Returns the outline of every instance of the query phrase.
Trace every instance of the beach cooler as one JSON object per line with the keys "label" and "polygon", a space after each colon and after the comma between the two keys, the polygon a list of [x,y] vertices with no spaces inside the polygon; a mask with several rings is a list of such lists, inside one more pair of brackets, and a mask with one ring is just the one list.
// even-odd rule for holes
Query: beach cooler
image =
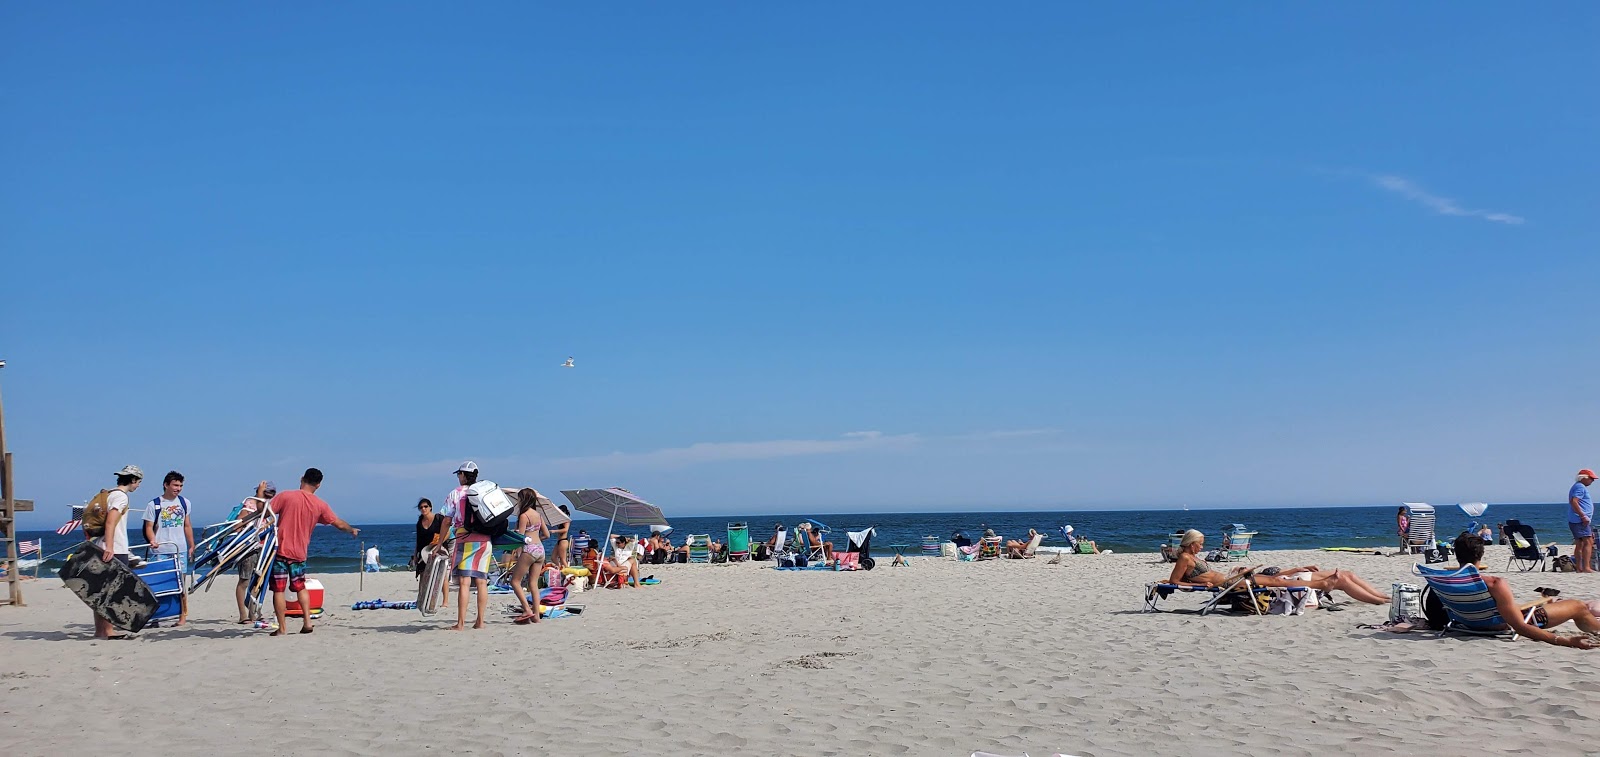
{"label": "beach cooler", "polygon": [[181,613],[181,599],[183,592],[182,577],[177,568],[175,558],[169,558],[148,560],[133,571],[150,589],[160,603],[156,611],[149,620],[156,621],[177,618]]}
{"label": "beach cooler", "polygon": [[[324,588],[318,579],[305,579],[305,594],[310,597],[311,610],[313,617],[319,616],[323,611]],[[286,616],[298,617],[303,614],[300,604],[296,599],[288,599],[286,603]],[[294,596],[292,591],[286,597]]]}

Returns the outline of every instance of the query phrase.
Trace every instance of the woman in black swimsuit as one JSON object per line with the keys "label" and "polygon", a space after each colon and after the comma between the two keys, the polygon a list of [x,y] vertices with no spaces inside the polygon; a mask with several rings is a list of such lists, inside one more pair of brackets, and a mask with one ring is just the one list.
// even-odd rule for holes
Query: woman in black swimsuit
{"label": "woman in black swimsuit", "polygon": [[416,544],[412,559],[412,563],[419,580],[424,572],[426,562],[423,558],[422,550],[433,542],[443,524],[444,518],[434,515],[431,501],[426,498],[421,498],[416,506],[420,514],[416,526]]}

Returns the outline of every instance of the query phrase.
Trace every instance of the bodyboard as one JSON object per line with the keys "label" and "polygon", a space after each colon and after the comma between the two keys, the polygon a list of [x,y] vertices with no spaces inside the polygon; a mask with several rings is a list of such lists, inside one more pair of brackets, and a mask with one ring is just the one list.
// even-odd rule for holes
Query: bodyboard
{"label": "bodyboard", "polygon": [[419,583],[419,590],[416,602],[417,609],[425,616],[431,616],[438,613],[443,587],[451,571],[451,562],[450,553],[446,553],[428,557],[426,566],[422,579]]}
{"label": "bodyboard", "polygon": [[101,549],[87,545],[67,558],[57,573],[65,585],[87,605],[95,615],[120,630],[136,633],[142,630],[158,610],[160,604],[152,591],[134,572],[130,567],[117,560],[106,562],[101,557]]}

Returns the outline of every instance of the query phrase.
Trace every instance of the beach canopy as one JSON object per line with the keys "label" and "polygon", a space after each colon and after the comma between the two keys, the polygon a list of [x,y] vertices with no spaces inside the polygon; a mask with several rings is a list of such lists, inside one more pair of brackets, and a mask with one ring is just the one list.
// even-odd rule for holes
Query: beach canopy
{"label": "beach canopy", "polygon": [[602,560],[610,545],[612,531],[618,522],[630,527],[649,526],[667,526],[668,522],[659,508],[643,500],[627,490],[617,487],[601,489],[562,490],[562,494],[568,498],[577,510],[603,518],[608,518],[611,522],[601,553]]}
{"label": "beach canopy", "polygon": [[1487,503],[1479,502],[1465,502],[1458,504],[1458,507],[1468,515],[1474,517],[1481,517],[1488,507]]}

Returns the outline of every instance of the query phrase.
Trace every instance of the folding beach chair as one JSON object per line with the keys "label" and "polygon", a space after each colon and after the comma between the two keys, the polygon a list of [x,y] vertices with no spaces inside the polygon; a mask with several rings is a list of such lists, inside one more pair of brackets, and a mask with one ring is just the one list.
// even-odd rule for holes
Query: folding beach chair
{"label": "folding beach chair", "polygon": [[730,523],[727,527],[727,561],[732,562],[744,561],[750,559],[750,547],[748,527],[745,523]]}
{"label": "folding beach chair", "polygon": [[1035,557],[1035,552],[1044,539],[1044,534],[1035,534],[1030,540],[1020,554],[1013,555],[1009,554],[1005,556],[1015,559],[1031,559]]}
{"label": "folding beach chair", "polygon": [[921,551],[923,557],[938,557],[942,556],[942,541],[936,536],[929,535],[922,538]]}
{"label": "folding beach chair", "polygon": [[688,563],[704,563],[709,564],[711,560],[710,547],[710,534],[689,534],[688,539]]}
{"label": "folding beach chair", "polygon": [[1515,563],[1520,571],[1527,572],[1537,567],[1542,571],[1546,569],[1546,556],[1532,527],[1517,520],[1512,519],[1505,522],[1505,530],[1510,540],[1512,552],[1507,564],[1507,570]]}
{"label": "folding beach chair", "polygon": [[[1498,636],[1512,642],[1520,636],[1506,624],[1484,580],[1475,567],[1470,565],[1455,569],[1445,569],[1419,564],[1413,566],[1413,572],[1424,579],[1428,585],[1422,598],[1423,608],[1427,607],[1430,595],[1442,605],[1449,619],[1441,633],[1457,632],[1483,636]],[[1550,600],[1546,599],[1520,606],[1525,621],[1531,623],[1536,608]]]}
{"label": "folding beach chair", "polygon": [[1408,522],[1406,542],[1409,554],[1423,553],[1435,546],[1435,515],[1433,506],[1421,503],[1404,503],[1407,512]]}
{"label": "folding beach chair", "polygon": [[1252,539],[1258,532],[1246,530],[1244,525],[1235,523],[1223,530],[1223,548],[1228,560],[1239,560],[1248,558]]}
{"label": "folding beach chair", "polygon": [[983,537],[980,542],[977,560],[995,559],[1000,558],[1002,553],[1003,541],[1001,537],[996,536],[994,537]]}
{"label": "folding beach chair", "polygon": [[812,526],[811,533],[818,536],[815,540],[802,538],[806,546],[808,562],[820,563],[826,560],[827,552],[823,546],[823,535],[831,534],[831,528],[817,521],[809,519],[805,522]]}
{"label": "folding beach chair", "polygon": [[1181,554],[1181,541],[1185,532],[1182,530],[1171,532],[1166,542],[1160,545],[1160,552],[1165,562],[1176,562]]}
{"label": "folding beach chair", "polygon": [[[1144,605],[1141,612],[1165,612],[1157,604],[1176,593],[1197,593],[1210,595],[1198,610],[1198,614],[1206,615],[1220,607],[1226,608],[1224,600],[1231,600],[1233,595],[1240,592],[1248,592],[1254,597],[1266,596],[1270,599],[1273,593],[1283,591],[1287,593],[1290,603],[1290,614],[1301,614],[1308,589],[1298,587],[1285,589],[1277,589],[1257,587],[1251,580],[1252,572],[1246,572],[1233,581],[1221,587],[1198,587],[1159,582],[1147,583],[1144,590]],[[1254,615],[1264,614],[1259,600],[1250,602]]]}

